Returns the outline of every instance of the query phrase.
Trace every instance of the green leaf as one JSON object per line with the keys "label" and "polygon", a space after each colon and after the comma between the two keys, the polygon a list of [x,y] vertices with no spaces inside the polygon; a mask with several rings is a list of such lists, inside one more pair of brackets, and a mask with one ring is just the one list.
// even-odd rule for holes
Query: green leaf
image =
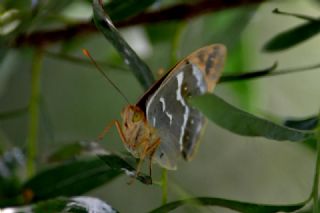
{"label": "green leaf", "polygon": [[287,49],[299,44],[316,35],[320,32],[320,21],[308,21],[308,22],[283,32],[279,34],[266,43],[264,47],[263,46],[264,51],[271,52],[275,52]]}
{"label": "green leaf", "polygon": [[93,197],[83,196],[77,196],[79,197],[65,198],[58,198],[45,201],[37,203],[32,205],[20,207],[13,207],[2,209],[0,209],[0,212],[23,213],[42,213],[44,212],[49,213],[66,212],[70,212],[79,213],[94,212],[113,213],[118,212],[106,203],[99,199]]}
{"label": "green leaf", "polygon": [[84,159],[70,162],[47,169],[37,174],[25,183],[23,187],[24,192],[31,195],[30,200],[35,201],[47,199],[52,198],[59,196],[72,196],[82,194],[91,190],[101,185],[109,182],[115,178],[120,175],[120,171],[113,170],[97,157],[95,157],[88,159]]}
{"label": "green leaf", "polygon": [[93,0],[94,21],[96,26],[103,34],[112,44],[117,50],[124,60],[125,62],[131,69],[140,83],[144,88],[146,90],[153,84],[154,78],[151,71],[148,66],[144,63],[134,51],[121,36],[117,29],[114,26],[112,22],[99,3],[99,0]]}
{"label": "green leaf", "polygon": [[190,98],[191,104],[203,112],[210,120],[214,122],[218,125],[224,128],[229,130],[234,133],[245,136],[259,136],[274,140],[283,141],[283,140],[296,141],[303,141],[315,135],[310,131],[300,131],[276,124],[272,122],[255,116],[239,109],[235,107],[224,101],[224,100],[213,94],[206,94],[204,95]]}
{"label": "green leaf", "polygon": [[113,21],[118,21],[123,20],[138,14],[144,11],[145,10],[155,2],[157,1],[155,0],[127,0],[125,1],[112,1],[108,3],[104,6],[104,8],[107,12]]}
{"label": "green leaf", "polygon": [[288,127],[300,130],[312,130],[316,128],[319,122],[318,117],[314,116],[311,117],[302,119],[289,119],[284,122],[284,125]]}
{"label": "green leaf", "polygon": [[245,202],[230,200],[218,198],[204,197],[199,197],[195,198],[190,198],[188,199],[175,201],[164,205],[149,212],[150,213],[163,213],[171,211],[177,208],[187,204],[206,206],[216,206],[228,208],[239,212],[250,213],[262,213],[285,212],[292,212],[301,208],[305,205],[305,203],[301,203],[289,205],[274,205],[260,204]]}
{"label": "green leaf", "polygon": [[[131,178],[136,178],[141,182],[145,184],[151,184],[152,180],[150,176],[145,175],[141,173],[136,177],[136,170],[128,163],[119,156],[115,155],[112,155],[100,147],[99,144],[93,141],[79,141],[81,142],[71,143],[64,146],[60,149],[53,153],[49,158],[49,162],[56,162],[68,160],[78,157],[82,155],[96,155],[103,161],[113,170],[117,172],[125,174]],[[135,160],[130,154],[129,160]]]}
{"label": "green leaf", "polygon": [[33,201],[43,200],[60,196],[72,196],[82,194],[104,184],[108,183],[121,174],[125,174],[131,178],[135,178],[145,184],[151,184],[152,182],[151,177],[143,174],[136,176],[136,172],[134,168],[120,157],[116,155],[108,154],[100,154],[91,158],[83,159],[79,159],[75,161],[65,163],[45,170],[39,173],[25,183],[23,187],[24,194],[28,194],[31,195],[29,199]]}
{"label": "green leaf", "polygon": [[103,160],[108,166],[114,170],[125,174],[131,178],[135,178],[141,182],[141,183],[149,185],[150,184],[152,184],[152,180],[151,177],[141,173],[140,172],[138,176],[136,176],[136,170],[128,163],[121,158],[115,155],[98,155],[102,161]]}

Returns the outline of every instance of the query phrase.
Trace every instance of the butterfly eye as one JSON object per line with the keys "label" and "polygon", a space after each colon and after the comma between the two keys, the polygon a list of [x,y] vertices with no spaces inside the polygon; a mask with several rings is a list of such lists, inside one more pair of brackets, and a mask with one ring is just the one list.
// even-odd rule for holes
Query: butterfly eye
{"label": "butterfly eye", "polygon": [[137,122],[141,120],[142,118],[142,117],[141,113],[136,112],[133,114],[132,121],[133,122]]}

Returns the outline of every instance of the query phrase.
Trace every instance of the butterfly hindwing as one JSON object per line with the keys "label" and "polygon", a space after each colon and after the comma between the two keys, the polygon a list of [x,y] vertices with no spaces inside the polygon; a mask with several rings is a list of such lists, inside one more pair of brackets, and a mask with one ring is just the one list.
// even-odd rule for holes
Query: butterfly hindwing
{"label": "butterfly hindwing", "polygon": [[157,162],[162,166],[169,169],[175,169],[178,157],[182,156],[187,160],[191,159],[198,145],[200,136],[206,121],[202,113],[187,104],[187,97],[192,96],[200,95],[213,90],[220,76],[226,52],[224,45],[212,45],[200,49],[194,52],[179,63],[164,77],[151,88],[152,93],[147,94],[140,99],[137,105],[145,105],[145,111],[148,122],[155,128],[160,138],[161,143],[155,153],[154,157]]}
{"label": "butterfly hindwing", "polygon": [[175,169],[177,160],[183,152],[184,157],[188,159],[191,152],[189,151],[197,142],[199,138],[200,132],[204,123],[204,119],[200,112],[190,107],[187,103],[187,97],[193,95],[200,95],[207,91],[207,87],[201,71],[194,64],[184,64],[172,75],[166,79],[154,95],[147,102],[146,114],[148,122],[155,128],[160,138],[161,143],[155,154],[155,158],[161,165],[170,169]]}

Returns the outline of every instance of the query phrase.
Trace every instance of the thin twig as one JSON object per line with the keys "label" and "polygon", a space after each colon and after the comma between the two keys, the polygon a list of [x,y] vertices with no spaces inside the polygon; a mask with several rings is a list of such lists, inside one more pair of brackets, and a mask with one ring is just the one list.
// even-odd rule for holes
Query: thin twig
{"label": "thin twig", "polygon": [[[115,24],[116,27],[119,28],[143,24],[147,24],[158,23],[165,21],[179,21],[189,19],[201,15],[209,13],[242,6],[244,5],[261,3],[267,0],[234,0],[229,2],[221,0],[217,1],[207,0],[202,0],[192,4],[183,3],[175,5],[174,6],[154,11],[142,13],[129,19],[117,22]],[[29,34],[24,34],[18,37],[14,42],[14,46],[20,46],[24,45],[37,46],[47,45],[61,41],[71,39],[77,36],[86,36],[89,34],[97,31],[96,27],[93,24],[90,19],[90,21],[78,23],[79,24],[70,25],[60,29],[50,30],[37,31]]]}

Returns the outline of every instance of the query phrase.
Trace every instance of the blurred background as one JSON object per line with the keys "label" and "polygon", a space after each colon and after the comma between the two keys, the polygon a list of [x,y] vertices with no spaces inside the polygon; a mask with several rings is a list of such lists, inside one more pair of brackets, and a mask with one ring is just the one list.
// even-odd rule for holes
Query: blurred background
{"label": "blurred background", "polygon": [[[221,43],[227,46],[228,54],[224,73],[235,73],[265,69],[278,61],[278,69],[289,69],[313,65],[320,62],[319,55],[320,39],[316,36],[287,50],[275,52],[264,52],[263,47],[268,41],[279,33],[304,23],[301,19],[272,13],[273,9],[316,17],[319,13],[319,0],[277,0],[257,4],[243,5],[230,9],[207,13],[186,20],[144,24],[119,28],[120,32],[137,53],[150,67],[158,79],[160,69],[168,70],[179,60],[200,47],[214,43]],[[136,79],[115,50],[102,34],[89,29],[88,32],[66,39],[60,39],[43,47],[43,58],[40,77],[39,128],[36,149],[36,170],[40,171],[49,166],[47,159],[51,153],[64,145],[78,141],[95,139],[112,119],[120,119],[120,113],[126,103],[113,87],[97,72],[82,54],[81,48],[86,48],[101,65],[112,80],[129,99],[134,104],[144,92]],[[238,136],[214,124],[210,121],[194,161],[188,162],[180,161],[178,171],[169,171],[169,201],[196,196],[218,197],[244,201],[275,204],[296,203],[306,199],[311,190],[315,159],[315,153],[312,148],[297,143],[272,141],[267,139]],[[280,122],[288,118],[306,118],[317,114],[320,106],[320,68],[314,70],[239,82],[218,84],[215,93],[223,99],[244,110],[259,116]],[[26,153],[29,134],[29,115],[27,109],[30,100],[31,88],[31,70],[34,52],[33,47],[40,47],[36,41],[22,43],[10,41],[10,26],[13,30],[22,23],[17,19],[7,28],[1,27],[0,35],[8,40],[14,48],[7,48],[1,56],[0,67],[0,112],[17,112],[0,117],[0,153],[18,146]],[[128,177],[122,176],[109,183],[93,190],[87,194],[100,198],[122,212],[144,212],[161,205],[161,189],[157,186],[147,186],[137,182],[132,185],[127,185]],[[63,27],[88,21],[92,15],[91,1],[75,0],[57,6],[49,1],[45,1],[34,19],[24,28],[27,35],[40,30],[54,30]],[[118,153],[126,152],[114,127],[103,141],[102,146],[108,150]],[[0,1],[0,12],[15,8],[18,12],[25,13],[38,2],[36,1]],[[225,209],[210,207],[184,207],[175,212],[233,212]],[[178,4],[186,4],[193,1],[168,1],[162,0],[152,5],[148,10],[156,10]],[[154,180],[161,180],[161,168],[154,165]],[[21,176],[26,179],[26,173],[22,171]]]}

